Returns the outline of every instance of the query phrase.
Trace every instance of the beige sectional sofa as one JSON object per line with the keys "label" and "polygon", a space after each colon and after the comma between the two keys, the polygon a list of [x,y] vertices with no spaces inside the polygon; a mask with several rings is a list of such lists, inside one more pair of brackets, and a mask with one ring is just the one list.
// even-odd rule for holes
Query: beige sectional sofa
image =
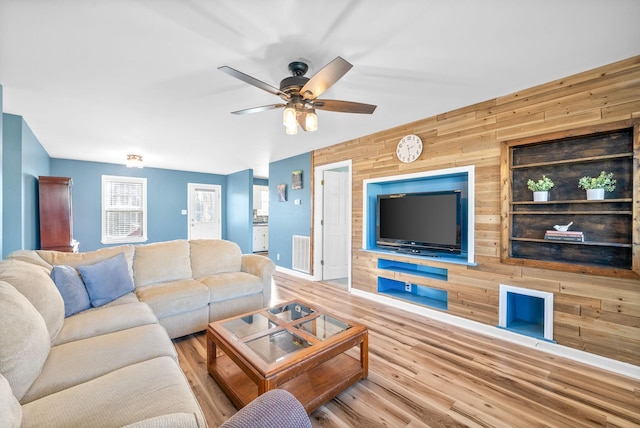
{"label": "beige sectional sofa", "polygon": [[15,252],[8,258],[20,260],[50,268],[55,265],[68,265],[75,268],[103,261],[120,253],[124,254],[129,272],[133,280],[136,298],[150,306],[160,323],[173,338],[204,330],[209,322],[267,306],[271,298],[271,278],[276,266],[268,257],[251,254],[243,254],[236,243],[224,240],[176,240],[142,245],[124,245],[81,253],[69,253],[41,250]]}
{"label": "beige sectional sofa", "polygon": [[[0,264],[0,426],[42,426],[61,427],[84,426],[123,426],[150,427],[173,426],[197,427],[206,426],[202,412],[179,365],[175,349],[170,339],[205,329],[207,322],[269,305],[272,276],[275,266],[267,257],[241,254],[238,246],[232,242],[219,240],[178,240],[137,246],[125,245],[77,254],[38,250],[15,252]],[[52,279],[52,272],[63,267],[72,267],[80,272],[93,307],[103,289],[122,279],[130,289],[116,291],[112,298],[101,296],[100,305],[65,316],[71,304],[66,289]],[[117,260],[120,272],[112,268]]]}

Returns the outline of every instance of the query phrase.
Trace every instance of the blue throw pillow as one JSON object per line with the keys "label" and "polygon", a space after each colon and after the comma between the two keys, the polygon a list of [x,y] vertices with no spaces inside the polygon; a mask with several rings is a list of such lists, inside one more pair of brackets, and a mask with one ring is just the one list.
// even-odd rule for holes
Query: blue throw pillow
{"label": "blue throw pillow", "polygon": [[53,266],[51,276],[63,299],[66,317],[90,308],[91,306],[90,300],[84,284],[76,269],[70,266],[62,265]]}
{"label": "blue throw pillow", "polygon": [[97,263],[78,267],[84,281],[92,306],[96,307],[101,306],[114,300],[134,290],[133,282],[129,274],[126,259],[124,253],[121,253],[116,256]]}

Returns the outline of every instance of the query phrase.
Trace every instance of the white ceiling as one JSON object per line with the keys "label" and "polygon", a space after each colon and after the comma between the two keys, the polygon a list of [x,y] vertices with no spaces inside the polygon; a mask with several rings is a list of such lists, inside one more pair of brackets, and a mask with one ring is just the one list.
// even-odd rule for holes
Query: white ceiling
{"label": "white ceiling", "polygon": [[[148,167],[226,174],[252,168],[256,177],[267,177],[269,163],[530,87],[640,54],[640,0],[349,0],[0,0],[0,83],[4,89],[4,112],[22,115],[51,157],[122,164],[127,153],[142,154]],[[224,64],[277,87],[280,80],[289,75],[287,64],[302,58],[310,63],[309,77],[339,55],[355,66],[321,97],[378,105],[373,116],[319,111],[319,131],[287,136],[282,123],[282,109],[247,115],[231,115],[230,111],[279,102],[279,98],[216,70]]]}

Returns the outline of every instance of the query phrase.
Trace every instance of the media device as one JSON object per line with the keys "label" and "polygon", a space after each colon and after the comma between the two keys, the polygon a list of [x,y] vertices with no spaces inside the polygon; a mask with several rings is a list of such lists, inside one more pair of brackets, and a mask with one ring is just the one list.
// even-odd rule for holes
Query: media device
{"label": "media device", "polygon": [[417,254],[427,254],[435,252],[443,252],[460,254],[462,249],[462,230],[461,225],[462,219],[461,190],[413,193],[405,193],[377,195],[376,214],[376,244],[380,247],[385,247]]}

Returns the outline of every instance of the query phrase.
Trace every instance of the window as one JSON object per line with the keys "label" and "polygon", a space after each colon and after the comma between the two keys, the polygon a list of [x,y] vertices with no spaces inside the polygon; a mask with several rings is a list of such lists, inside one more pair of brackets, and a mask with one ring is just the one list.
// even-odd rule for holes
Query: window
{"label": "window", "polygon": [[104,175],[102,179],[102,244],[119,243],[128,243],[143,242],[147,240],[147,221],[146,178],[111,176]]}

